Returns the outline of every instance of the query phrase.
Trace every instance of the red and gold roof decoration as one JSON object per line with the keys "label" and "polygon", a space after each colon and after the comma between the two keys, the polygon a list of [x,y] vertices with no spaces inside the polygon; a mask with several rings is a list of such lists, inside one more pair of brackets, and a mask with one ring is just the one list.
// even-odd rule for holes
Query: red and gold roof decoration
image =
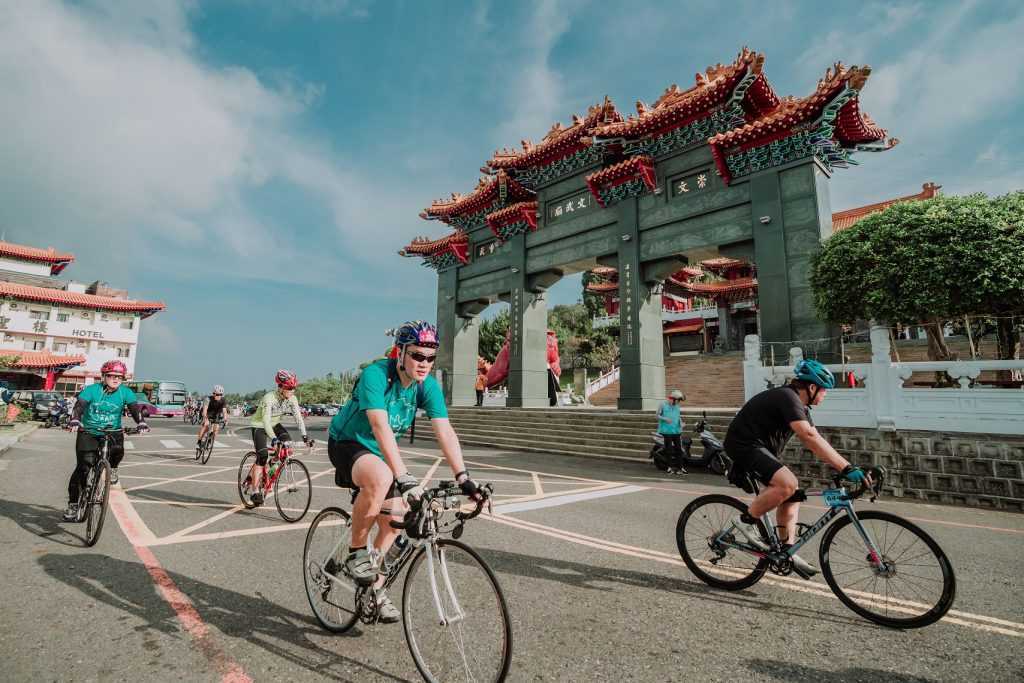
{"label": "red and gold roof decoration", "polygon": [[746,277],[733,280],[710,282],[695,282],[688,280],[682,280],[670,277],[667,282],[681,291],[692,295],[714,299],[720,302],[735,302],[750,299],[756,296],[758,288],[757,278],[751,277]]}
{"label": "red and gold roof decoration", "polygon": [[744,94],[741,105],[748,116],[755,117],[765,114],[778,105],[779,100],[762,72],[765,56],[744,47],[735,61],[727,65],[717,64],[696,75],[695,84],[685,91],[673,83],[650,108],[642,100],[636,103],[637,115],[631,115],[624,121],[594,128],[593,134],[598,137],[635,139],[644,136],[661,134],[704,117],[712,110],[728,100],[736,87],[748,73],[756,77]]}
{"label": "red and gold roof decoration", "polygon": [[591,282],[586,286],[586,290],[596,293],[604,294],[605,293],[614,291],[618,291],[619,284],[618,284],[617,277],[615,281]]}
{"label": "red and gold roof decoration", "polygon": [[718,133],[709,140],[718,168],[727,183],[731,177],[725,161],[725,155],[733,151],[744,151],[787,137],[805,125],[820,121],[829,106],[846,93],[843,101],[831,124],[831,136],[843,148],[851,148],[857,145],[885,141],[885,150],[899,143],[895,137],[886,141],[887,130],[881,128],[859,108],[859,95],[872,71],[869,66],[845,66],[839,62],[828,69],[812,94],[804,98],[784,97],[772,111],[728,132]]}
{"label": "red and gold roof decoration", "polygon": [[498,171],[495,175],[482,177],[473,191],[467,195],[453,193],[450,199],[437,199],[420,216],[425,219],[438,219],[448,223],[455,217],[473,214],[491,207],[497,202],[520,201],[532,199],[536,193],[524,187],[504,171]]}
{"label": "red and gold roof decoration", "polygon": [[50,264],[51,268],[51,275],[57,275],[68,265],[75,260],[74,254],[58,252],[51,247],[45,249],[0,241],[0,257],[8,257],[16,259],[28,260]]}
{"label": "red and gold roof decoration", "polygon": [[930,199],[938,196],[941,186],[931,182],[927,182],[922,185],[922,191],[915,194],[884,201],[835,213],[832,214],[833,232],[848,228],[870,215],[881,211],[897,203]]}
{"label": "red and gold roof decoration", "polygon": [[65,367],[69,368],[86,363],[86,357],[82,355],[63,356],[54,354],[48,351],[34,351],[0,350],[0,356],[5,357],[17,356],[17,360],[12,367],[19,369],[49,369]]}
{"label": "red and gold roof decoration", "polygon": [[464,230],[457,230],[439,239],[430,239],[426,237],[417,237],[398,254],[402,256],[409,257],[421,257],[425,258],[425,264],[440,270],[459,263],[464,264],[468,262],[469,237]]}
{"label": "red and gold roof decoration", "polygon": [[602,103],[591,106],[588,110],[587,116],[582,118],[574,113],[571,126],[563,127],[560,122],[556,122],[540,142],[535,145],[529,140],[521,140],[522,151],[508,149],[498,150],[486,165],[493,169],[523,169],[545,165],[579,151],[593,144],[593,130],[599,126],[622,121],[622,117],[617,111],[613,102],[606,96]]}
{"label": "red and gold roof decoration", "polygon": [[609,191],[616,187],[632,181],[640,181],[648,191],[653,190],[657,185],[653,159],[645,155],[637,155],[629,158],[592,174],[586,177],[586,183],[592,194],[601,206],[605,207],[610,204]]}
{"label": "red and gold roof decoration", "polygon": [[165,304],[161,302],[142,301],[70,292],[63,290],[25,285],[8,282],[0,282],[0,297],[58,304],[81,308],[122,312],[137,312],[144,318],[165,309]]}
{"label": "red and gold roof decoration", "polygon": [[691,333],[703,330],[704,326],[704,320],[699,318],[694,320],[679,320],[666,323],[663,328],[663,334]]}
{"label": "red and gold roof decoration", "polygon": [[486,216],[487,225],[498,238],[504,241],[510,236],[509,229],[516,229],[518,225],[524,230],[534,231],[537,227],[537,216],[538,202],[534,201],[518,202],[492,213]]}

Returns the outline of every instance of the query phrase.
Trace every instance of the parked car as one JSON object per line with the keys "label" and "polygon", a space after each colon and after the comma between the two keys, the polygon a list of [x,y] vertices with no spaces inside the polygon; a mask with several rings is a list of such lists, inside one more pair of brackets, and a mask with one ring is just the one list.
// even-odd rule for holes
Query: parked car
{"label": "parked car", "polygon": [[[149,401],[144,394],[136,392],[137,403],[139,404],[142,417],[146,419],[151,415],[157,415],[159,414],[156,406]],[[130,414],[125,406],[125,416]]]}
{"label": "parked car", "polygon": [[19,390],[14,392],[13,396],[9,402],[23,409],[31,410],[34,402],[33,397],[34,392],[30,390]]}
{"label": "parked car", "polygon": [[332,416],[336,415],[339,411],[339,407],[334,405],[328,405],[325,410],[325,415]]}
{"label": "parked car", "polygon": [[54,406],[60,398],[60,394],[53,391],[33,391],[31,399],[32,413],[33,419],[46,421],[50,413],[50,408]]}

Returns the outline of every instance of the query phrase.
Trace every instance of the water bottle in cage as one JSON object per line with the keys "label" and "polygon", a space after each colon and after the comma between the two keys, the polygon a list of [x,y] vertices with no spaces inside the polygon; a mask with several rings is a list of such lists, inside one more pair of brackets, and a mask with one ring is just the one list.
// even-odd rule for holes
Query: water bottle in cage
{"label": "water bottle in cage", "polygon": [[404,533],[399,535],[385,554],[384,563],[385,568],[391,567],[402,555],[409,543],[408,537]]}

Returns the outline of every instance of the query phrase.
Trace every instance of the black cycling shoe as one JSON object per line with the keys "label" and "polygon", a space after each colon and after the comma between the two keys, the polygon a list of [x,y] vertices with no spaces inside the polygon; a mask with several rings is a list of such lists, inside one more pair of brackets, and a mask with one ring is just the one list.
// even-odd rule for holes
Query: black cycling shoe
{"label": "black cycling shoe", "polygon": [[264,495],[260,492],[254,492],[251,497],[251,501],[253,505],[258,507],[262,505],[264,501]]}

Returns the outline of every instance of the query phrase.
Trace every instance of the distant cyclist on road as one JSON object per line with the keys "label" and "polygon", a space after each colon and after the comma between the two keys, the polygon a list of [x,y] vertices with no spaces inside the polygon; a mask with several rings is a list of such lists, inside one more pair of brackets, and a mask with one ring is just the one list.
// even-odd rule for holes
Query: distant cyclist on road
{"label": "distant cyclist on road", "polygon": [[291,414],[299,428],[304,442],[308,445],[312,445],[312,440],[308,437],[306,428],[295,393],[298,382],[296,373],[283,369],[276,372],[275,379],[278,389],[267,393],[259,402],[250,422],[254,447],[257,454],[257,461],[250,471],[253,493],[251,499],[256,506],[263,503],[262,488],[262,465],[266,464],[268,457],[268,440],[272,448],[280,442],[291,440],[290,434],[281,423],[282,415]]}
{"label": "distant cyclist on road", "polygon": [[[734,460],[729,481],[745,489],[745,474],[750,474],[764,485],[759,494],[748,506],[748,510],[732,520],[739,532],[749,544],[766,552],[770,549],[761,538],[756,526],[757,520],[777,508],[778,535],[785,548],[796,538],[799,501],[791,500],[799,485],[797,478],[779,459],[794,432],[805,447],[819,459],[842,473],[845,479],[855,482],[863,481],[868,477],[864,471],[851,465],[816,430],[811,420],[810,409],[822,403],[829,389],[835,388],[835,378],[831,372],[816,360],[802,360],[795,366],[795,377],[790,384],[761,392],[749,400],[739,411],[729,426],[724,443],[726,453]],[[817,573],[817,569],[798,556],[793,554],[792,563],[798,573],[808,578]]]}
{"label": "distant cyclist on road", "polygon": [[479,488],[466,471],[458,438],[449,421],[442,390],[431,373],[439,343],[436,328],[425,321],[406,322],[398,328],[390,357],[374,361],[362,371],[351,398],[331,421],[329,428],[328,455],[336,470],[336,484],[361,489],[353,509],[351,542],[344,569],[358,584],[375,586],[381,621],[388,623],[398,622],[400,613],[381,588],[384,578],[374,570],[367,547],[369,532],[375,521],[378,529],[374,544],[378,552],[385,553],[400,532],[387,524],[393,517],[380,512],[385,505],[396,520],[401,520],[406,509],[403,499],[419,498],[425,490],[404,464],[396,439],[408,430],[419,408],[423,408],[431,421],[438,443],[462,490],[467,495],[479,500]]}
{"label": "distant cyclist on road", "polygon": [[197,438],[197,446],[201,444],[207,432],[212,430],[215,442],[222,425],[226,426],[227,418],[226,401],[224,395],[224,388],[220,385],[215,385],[210,396],[205,399],[201,409],[202,425]]}
{"label": "distant cyclist on road", "polygon": [[[63,514],[64,521],[78,521],[78,500],[81,487],[85,486],[88,472],[97,459],[100,445],[98,439],[104,431],[122,428],[122,415],[126,406],[143,434],[150,429],[144,420],[135,392],[122,384],[128,370],[122,361],[112,359],[101,366],[102,381],[85,387],[78,396],[73,409],[70,430],[77,432],[76,445],[76,465],[68,484],[69,502]],[[110,437],[109,456],[111,468],[110,484],[118,483],[118,467],[124,456],[123,433],[115,433]]]}

